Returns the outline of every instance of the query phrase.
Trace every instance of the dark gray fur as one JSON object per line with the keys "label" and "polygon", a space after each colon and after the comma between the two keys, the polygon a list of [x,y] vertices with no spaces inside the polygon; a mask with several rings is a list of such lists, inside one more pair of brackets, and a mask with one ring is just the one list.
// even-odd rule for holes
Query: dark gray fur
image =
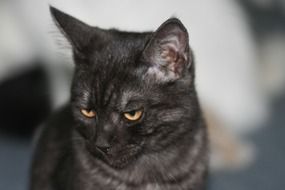
{"label": "dark gray fur", "polygon": [[[139,33],[123,32],[116,30],[105,30],[90,26],[54,8],[50,9],[57,24],[72,45],[74,58],[76,65],[70,103],[57,113],[45,124],[40,136],[34,155],[31,174],[31,190],[165,190],[202,190],[206,188],[207,166],[207,155],[208,149],[206,128],[201,113],[194,85],[194,66],[193,57],[188,42],[188,34],[185,28],[178,19],[172,18],[163,23],[155,32]],[[139,121],[133,122],[126,121],[122,116],[124,112],[143,108],[144,115]],[[85,118],[80,112],[81,108],[96,109],[97,115],[95,119]],[[105,153],[98,151],[97,145],[109,147]]]}

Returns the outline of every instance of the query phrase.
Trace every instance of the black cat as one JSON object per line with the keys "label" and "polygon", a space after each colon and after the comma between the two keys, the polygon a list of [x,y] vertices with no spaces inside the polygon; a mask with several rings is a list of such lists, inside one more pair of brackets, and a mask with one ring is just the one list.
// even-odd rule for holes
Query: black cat
{"label": "black cat", "polygon": [[208,148],[206,128],[203,120],[194,85],[194,66],[193,57],[188,42],[187,30],[178,19],[172,18],[163,23],[155,32],[138,33],[113,30],[105,30],[90,26],[52,7],[51,12],[58,26],[72,45],[74,60],[76,64],[70,103],[47,122],[41,133],[34,155],[31,178],[31,190],[38,190],[191,190],[205,190],[207,173],[207,156]]}

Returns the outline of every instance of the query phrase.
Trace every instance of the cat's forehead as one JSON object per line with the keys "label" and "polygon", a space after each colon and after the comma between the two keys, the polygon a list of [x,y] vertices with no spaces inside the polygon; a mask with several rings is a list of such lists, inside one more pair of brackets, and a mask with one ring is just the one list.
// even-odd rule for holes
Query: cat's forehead
{"label": "cat's forehead", "polygon": [[[106,106],[114,105],[119,106],[122,110],[132,100],[138,100],[143,94],[145,88],[145,84],[141,76],[138,75],[136,71],[137,68],[130,65],[135,64],[132,60],[116,60],[118,59],[110,60],[106,60],[102,59],[99,63],[94,63],[93,68],[91,69],[86,68],[86,71],[80,73],[83,75],[78,77],[82,80],[75,80],[81,87],[84,92],[84,96],[87,101],[95,101],[97,106],[98,104]],[[82,83],[86,84],[83,88]]]}
{"label": "cat's forehead", "polygon": [[92,45],[88,47],[88,51],[86,55],[87,60],[83,67],[85,71],[94,82],[101,83],[95,86],[103,86],[106,88],[113,85],[120,86],[126,83],[131,82],[137,81],[139,77],[137,71],[145,65],[140,64],[140,57],[148,40],[150,33],[134,33],[114,31],[112,30],[108,39],[104,41],[105,42],[99,46],[101,47],[96,46],[96,40],[91,41]]}
{"label": "cat's forehead", "polygon": [[134,75],[129,75],[125,72],[126,73],[119,72],[114,74],[111,73],[107,74],[103,71],[99,73],[99,72],[94,73],[92,77],[89,77],[90,80],[89,83],[80,89],[84,92],[80,98],[84,98],[86,103],[90,103],[98,107],[104,108],[110,108],[114,109],[115,108],[119,110],[124,110],[128,106],[137,106],[137,104],[143,100],[145,89],[143,82],[140,78]]}
{"label": "cat's forehead", "polygon": [[127,64],[128,59],[130,61],[135,58],[139,56],[142,52],[150,37],[150,33],[125,32],[120,31],[116,30],[105,30],[104,39],[98,39],[98,36],[94,35],[94,38],[90,42],[86,56],[95,62],[104,61],[108,64],[112,64],[112,63],[116,64],[118,62],[124,62]]}

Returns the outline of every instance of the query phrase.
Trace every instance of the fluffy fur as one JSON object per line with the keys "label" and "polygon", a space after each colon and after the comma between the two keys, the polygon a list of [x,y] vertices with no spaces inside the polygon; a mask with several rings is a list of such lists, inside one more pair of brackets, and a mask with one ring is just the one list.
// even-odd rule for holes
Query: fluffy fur
{"label": "fluffy fur", "polygon": [[[72,87],[70,103],[47,122],[41,133],[34,157],[31,180],[31,190],[40,190],[79,189],[83,190],[100,189],[153,189],[161,190],[174,189],[187,189],[200,190],[205,189],[207,172],[207,136],[194,85],[194,67],[193,56],[189,47],[187,30],[179,20],[174,18],[168,20],[159,27],[155,32],[137,33],[114,30],[105,30],[90,26],[54,8],[50,9],[57,24],[72,45],[74,58],[76,65]],[[121,116],[124,112],[143,109],[143,117],[135,122],[128,121]],[[79,112],[82,108],[96,110],[96,118],[86,118]],[[100,147],[107,147],[104,152]]]}

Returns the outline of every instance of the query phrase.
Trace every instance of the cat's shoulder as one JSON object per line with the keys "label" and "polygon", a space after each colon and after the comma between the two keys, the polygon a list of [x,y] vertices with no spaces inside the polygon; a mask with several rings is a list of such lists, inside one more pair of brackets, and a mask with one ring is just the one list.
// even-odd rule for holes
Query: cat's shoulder
{"label": "cat's shoulder", "polygon": [[[31,177],[31,181],[36,182],[31,184],[31,189],[44,189],[41,187],[45,187],[44,190],[49,188],[50,190],[54,174],[57,170],[58,166],[62,164],[64,156],[70,149],[70,138],[72,122],[72,116],[69,104],[60,109],[50,116],[44,124],[40,127],[36,133],[34,141],[33,159],[32,164]],[[45,171],[45,175],[42,175],[43,171]]]}
{"label": "cat's shoulder", "polygon": [[50,116],[48,118],[37,131],[34,138],[35,144],[38,144],[46,146],[52,142],[54,143],[58,143],[63,140],[68,138],[69,135],[71,131],[71,129],[73,125],[73,120],[70,105],[68,104],[59,109]]}

